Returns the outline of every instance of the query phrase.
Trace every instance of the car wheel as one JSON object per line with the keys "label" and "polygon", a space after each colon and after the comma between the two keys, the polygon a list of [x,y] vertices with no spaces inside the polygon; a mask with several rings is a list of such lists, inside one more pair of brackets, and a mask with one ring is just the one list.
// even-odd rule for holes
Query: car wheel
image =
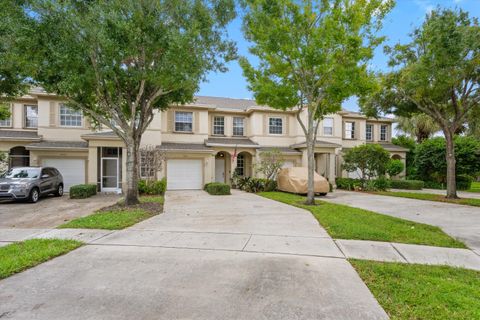
{"label": "car wheel", "polygon": [[59,197],[63,196],[64,192],[64,189],[62,184],[59,184],[55,193],[55,196]]}
{"label": "car wheel", "polygon": [[326,193],[319,193],[320,196],[326,196],[328,194]]}
{"label": "car wheel", "polygon": [[29,197],[29,201],[33,203],[35,203],[39,200],[40,194],[38,188],[33,188],[30,193]]}

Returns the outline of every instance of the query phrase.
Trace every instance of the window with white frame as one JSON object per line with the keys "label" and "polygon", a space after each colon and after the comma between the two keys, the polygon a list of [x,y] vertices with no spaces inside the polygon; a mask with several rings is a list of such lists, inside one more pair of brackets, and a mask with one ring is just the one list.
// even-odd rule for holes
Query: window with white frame
{"label": "window with white frame", "polygon": [[10,112],[10,116],[8,118],[1,120],[0,121],[0,127],[11,127],[12,125],[12,118],[11,114],[12,110],[11,106],[7,104],[0,104],[0,108],[4,108],[6,109]]}
{"label": "window with white frame", "polygon": [[175,131],[180,132],[192,132],[193,130],[193,113],[191,112],[175,112]]}
{"label": "window with white frame", "polygon": [[344,124],[345,130],[345,138],[348,139],[354,139],[355,137],[355,122],[345,122],[345,126]]}
{"label": "window with white frame", "polygon": [[25,128],[37,128],[38,126],[38,106],[36,105],[25,105],[24,108],[24,116],[25,114],[24,122]]}
{"label": "window with white frame", "polygon": [[333,118],[324,118],[323,121],[323,135],[328,136],[332,136],[333,134],[333,122],[334,124]]}
{"label": "window with white frame", "polygon": [[244,136],[244,118],[242,117],[234,117],[233,120],[233,135],[236,136]]}
{"label": "window with white frame", "polygon": [[225,127],[225,120],[223,116],[214,116],[213,123],[213,134],[216,135],[224,135],[225,131],[224,129]]}
{"label": "window with white frame", "polygon": [[236,171],[239,176],[244,176],[245,172],[245,158],[243,154],[239,154],[237,157],[237,164]]}
{"label": "window with white frame", "polygon": [[269,134],[282,134],[283,132],[283,119],[281,118],[269,118]]}
{"label": "window with white frame", "polygon": [[366,140],[369,141],[373,141],[373,125],[371,124],[366,124]]}
{"label": "window with white frame", "polygon": [[60,120],[60,126],[69,127],[82,127],[83,123],[83,116],[81,111],[73,109],[63,104],[60,104],[60,110],[59,114]]}
{"label": "window with white frame", "polygon": [[388,131],[388,126],[386,125],[381,125],[380,128],[380,141],[387,141]]}

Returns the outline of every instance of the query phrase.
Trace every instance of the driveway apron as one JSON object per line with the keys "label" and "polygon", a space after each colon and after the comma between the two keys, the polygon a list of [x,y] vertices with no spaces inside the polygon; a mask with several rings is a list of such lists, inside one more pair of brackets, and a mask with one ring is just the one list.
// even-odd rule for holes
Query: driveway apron
{"label": "driveway apron", "polygon": [[77,250],[19,274],[0,281],[0,317],[17,319],[387,319],[388,317],[336,245],[309,212],[251,194],[235,192],[230,196],[211,196],[202,191],[167,192],[164,213],[125,230],[113,233]]}

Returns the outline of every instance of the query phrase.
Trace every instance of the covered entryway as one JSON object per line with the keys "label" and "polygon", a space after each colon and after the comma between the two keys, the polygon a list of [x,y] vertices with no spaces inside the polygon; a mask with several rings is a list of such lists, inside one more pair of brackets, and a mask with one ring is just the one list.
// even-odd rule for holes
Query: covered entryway
{"label": "covered entryway", "polygon": [[86,168],[84,159],[66,159],[49,158],[43,159],[42,164],[44,166],[53,167],[59,170],[63,177],[64,183],[64,189],[67,193],[72,185],[84,184],[86,182],[85,178]]}
{"label": "covered entryway", "polygon": [[230,171],[229,170],[230,159],[230,155],[226,152],[221,151],[216,154],[215,159],[215,182],[225,183],[227,182],[226,178],[227,176],[226,172]]}
{"label": "covered entryway", "polygon": [[10,168],[15,167],[26,167],[30,165],[30,151],[28,150],[23,146],[18,146],[10,149],[9,154],[9,166]]}
{"label": "covered entryway", "polygon": [[203,185],[203,161],[200,159],[171,159],[167,161],[167,190],[177,190],[192,189],[190,190],[202,189]]}

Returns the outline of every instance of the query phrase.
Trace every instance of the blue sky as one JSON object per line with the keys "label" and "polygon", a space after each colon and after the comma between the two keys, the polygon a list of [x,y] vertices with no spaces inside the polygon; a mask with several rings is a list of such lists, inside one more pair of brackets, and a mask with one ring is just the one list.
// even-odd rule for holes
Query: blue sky
{"label": "blue sky", "polygon": [[[384,44],[393,44],[399,42],[407,42],[409,33],[423,22],[426,14],[438,5],[442,7],[459,7],[469,12],[470,16],[480,17],[480,0],[397,0],[396,6],[385,19],[383,28],[381,34],[388,38]],[[208,76],[208,82],[203,83],[200,88],[199,95],[203,95],[236,98],[252,98],[252,94],[247,88],[247,83],[242,74],[242,71],[237,61],[233,61],[228,65],[229,71],[223,74],[213,73]],[[239,55],[252,59],[248,52],[248,43],[243,37],[241,30],[241,19],[239,17],[230,24],[228,29],[230,38],[237,42],[238,51]],[[376,70],[385,70],[387,67],[387,59],[383,53],[383,45],[377,49],[374,58],[371,62],[372,67]],[[354,111],[359,110],[355,98],[352,98],[344,102],[344,108]]]}

